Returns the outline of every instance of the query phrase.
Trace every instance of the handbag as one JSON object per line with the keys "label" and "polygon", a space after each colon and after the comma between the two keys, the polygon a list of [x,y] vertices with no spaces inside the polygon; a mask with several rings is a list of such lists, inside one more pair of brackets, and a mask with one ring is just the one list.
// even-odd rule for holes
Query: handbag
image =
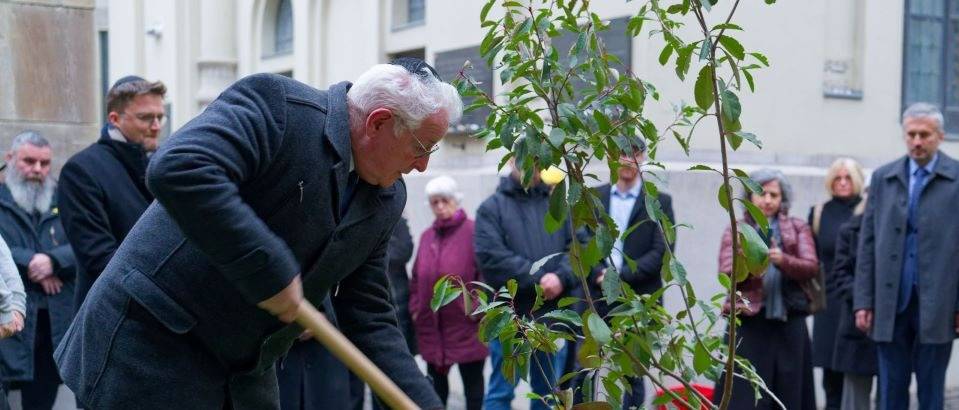
{"label": "handbag", "polygon": [[[808,307],[808,314],[814,314],[827,308],[827,300],[825,282],[825,269],[820,261],[818,272],[814,277],[801,282],[800,285],[806,295],[809,302]],[[815,237],[818,237],[823,208],[823,204],[818,204],[813,209],[812,231]]]}

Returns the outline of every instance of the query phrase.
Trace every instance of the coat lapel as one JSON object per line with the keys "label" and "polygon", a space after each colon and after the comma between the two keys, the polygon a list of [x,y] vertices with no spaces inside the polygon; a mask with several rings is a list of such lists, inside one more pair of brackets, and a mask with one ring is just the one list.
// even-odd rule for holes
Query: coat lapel
{"label": "coat lapel", "polygon": [[[328,91],[328,102],[327,107],[328,111],[324,133],[328,141],[336,153],[338,160],[332,167],[331,190],[334,194],[333,203],[336,207],[345,193],[350,165],[352,158],[349,122],[349,113],[346,96],[348,89],[352,85],[348,82],[342,82],[332,86]],[[339,221],[339,209],[334,214]]]}

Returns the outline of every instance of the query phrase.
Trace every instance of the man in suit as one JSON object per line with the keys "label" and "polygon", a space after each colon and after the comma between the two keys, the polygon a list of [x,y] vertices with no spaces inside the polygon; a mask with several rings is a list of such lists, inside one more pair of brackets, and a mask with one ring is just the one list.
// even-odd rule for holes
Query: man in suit
{"label": "man in suit", "polygon": [[954,236],[959,230],[959,219],[953,217],[955,203],[959,203],[959,163],[938,149],[944,137],[944,117],[936,107],[925,103],[915,103],[904,111],[902,122],[908,155],[876,169],[871,178],[870,197],[862,220],[854,292],[854,305],[857,327],[870,335],[878,343],[880,410],[904,410],[909,408],[909,388],[912,372],[916,374],[920,409],[943,409],[945,374],[953,342],[959,327],[959,254],[955,248]]}
{"label": "man in suit", "polygon": [[[650,220],[646,211],[641,166],[645,159],[646,144],[640,136],[626,136],[628,149],[622,152],[615,187],[608,184],[598,187],[597,190],[605,210],[615,222],[620,234],[639,224],[628,236],[617,238],[609,259],[604,261],[602,266],[595,270],[590,279],[590,291],[597,305],[598,312],[603,316],[609,311],[609,307],[601,297],[603,280],[607,271],[612,268],[619,272],[622,282],[627,284],[638,294],[652,294],[663,286],[661,276],[662,259],[667,247],[664,237],[655,221]],[[643,378],[635,378],[630,380],[632,392],[625,395],[623,403],[624,408],[634,407],[642,409],[644,398]],[[672,222],[673,216],[671,197],[667,194],[660,192],[658,198],[664,211]],[[635,262],[635,269],[628,263],[627,258]]]}
{"label": "man in suit", "polygon": [[78,310],[92,284],[104,269],[127,234],[154,198],[146,187],[145,176],[149,154],[156,150],[159,133],[166,119],[163,104],[166,88],[161,82],[150,82],[135,76],[126,76],[117,81],[106,95],[107,123],[102,128],[99,140],[71,157],[62,169],[58,186],[58,194],[63,225],[77,258],[77,287],[74,297],[74,304]]}
{"label": "man in suit", "polygon": [[162,409],[176,403],[207,409],[278,409],[275,362],[304,330],[292,323],[304,297],[318,307],[329,294],[339,328],[423,409],[442,407],[429,382],[417,367],[396,324],[385,271],[388,240],[406,202],[406,191],[400,175],[416,170],[423,172],[449,125],[460,117],[463,105],[454,87],[440,81],[432,68],[419,60],[410,59],[373,66],[353,83],[341,82],[324,92],[279,75],[257,74],[238,81],[160,147],[147,168],[147,184],[156,199],[133,228],[93,287],[55,355],[62,377],[88,409]]}

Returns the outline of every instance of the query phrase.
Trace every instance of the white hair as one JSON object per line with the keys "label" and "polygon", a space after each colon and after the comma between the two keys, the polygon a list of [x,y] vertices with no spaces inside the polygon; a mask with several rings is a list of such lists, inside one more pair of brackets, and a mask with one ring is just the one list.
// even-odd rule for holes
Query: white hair
{"label": "white hair", "polygon": [[425,187],[425,192],[428,198],[431,198],[436,196],[455,199],[458,203],[462,200],[463,194],[459,191],[458,186],[455,180],[448,176],[440,176],[429,180]]}
{"label": "white hair", "polygon": [[370,112],[380,108],[387,108],[398,117],[393,131],[398,132],[418,129],[425,118],[440,111],[444,111],[450,124],[458,122],[462,114],[462,101],[456,89],[451,85],[440,81],[425,68],[421,73],[412,73],[400,65],[378,64],[363,73],[353,84],[347,94],[352,128],[361,128]]}
{"label": "white hair", "polygon": [[44,213],[50,210],[56,190],[56,183],[52,177],[48,175],[42,182],[38,182],[25,179],[17,166],[9,166],[6,170],[4,178],[6,184],[16,204],[22,209],[29,214],[36,213]]}
{"label": "white hair", "polygon": [[17,152],[22,145],[27,144],[41,148],[50,146],[49,141],[35,131],[29,130],[21,133],[14,137],[11,146],[11,152]]}
{"label": "white hair", "polygon": [[907,119],[912,118],[929,118],[934,120],[937,122],[940,132],[944,132],[945,128],[944,117],[940,110],[935,105],[924,102],[918,102],[912,104],[904,110],[902,117],[902,124],[904,125]]}

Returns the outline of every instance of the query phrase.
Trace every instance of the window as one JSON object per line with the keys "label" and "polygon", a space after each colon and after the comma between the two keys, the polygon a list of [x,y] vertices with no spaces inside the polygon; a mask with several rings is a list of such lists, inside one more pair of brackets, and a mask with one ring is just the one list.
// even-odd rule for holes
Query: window
{"label": "window", "polygon": [[921,101],[936,104],[942,109],[945,119],[947,132],[959,138],[959,52],[959,0],[906,0],[902,101],[903,109],[910,104]]}
{"label": "window", "polygon": [[274,54],[284,54],[292,52],[293,48],[293,27],[292,6],[290,0],[280,0],[278,5],[275,25]]}
{"label": "window", "polygon": [[425,0],[408,0],[408,23],[424,22],[425,18]]}

